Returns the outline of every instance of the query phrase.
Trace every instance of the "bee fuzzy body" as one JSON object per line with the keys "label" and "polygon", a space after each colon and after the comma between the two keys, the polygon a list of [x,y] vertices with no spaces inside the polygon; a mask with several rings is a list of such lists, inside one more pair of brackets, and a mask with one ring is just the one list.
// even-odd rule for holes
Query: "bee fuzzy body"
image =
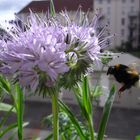
{"label": "bee fuzzy body", "polygon": [[140,87],[140,81],[139,74],[135,69],[122,64],[116,64],[118,65],[111,66],[108,68],[107,75],[110,74],[114,76],[117,82],[118,81],[120,83],[124,84],[123,85],[119,90],[119,92],[123,92],[124,90],[129,89],[133,86]]}

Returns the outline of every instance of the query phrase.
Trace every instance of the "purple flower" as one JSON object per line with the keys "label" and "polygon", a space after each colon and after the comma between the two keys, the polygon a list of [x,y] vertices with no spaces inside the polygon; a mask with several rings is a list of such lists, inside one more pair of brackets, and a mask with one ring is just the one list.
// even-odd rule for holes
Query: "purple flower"
{"label": "purple flower", "polygon": [[[94,63],[100,61],[100,51],[108,44],[106,44],[109,38],[113,37],[111,36],[105,38],[103,37],[105,34],[106,28],[107,26],[100,31],[102,32],[98,32],[97,29],[98,24],[98,20],[100,16],[101,15],[97,14],[93,17],[93,19],[88,20],[88,13],[83,15],[83,13],[79,10],[75,16],[75,18],[73,19],[71,19],[67,12],[62,12],[61,14],[63,18],[64,23],[62,24],[66,25],[61,29],[63,29],[67,46],[66,52],[68,60],[68,64],[70,67],[70,69],[65,75],[62,79],[62,81],[65,81],[67,80],[67,83],[63,82],[61,84],[67,88],[71,88],[74,85],[78,83],[76,82],[81,80],[81,76],[82,74],[86,74],[93,64]],[[100,63],[95,63],[98,64]]]}
{"label": "purple flower", "polygon": [[37,89],[39,82],[39,78],[37,73],[33,70],[29,70],[25,69],[27,70],[24,69],[20,71],[19,77],[19,81],[20,85],[24,86],[25,87],[29,87],[33,90],[31,91],[35,91]]}
{"label": "purple flower", "polygon": [[33,13],[31,13],[30,18],[29,29],[24,32],[19,29],[18,30],[16,26],[16,34],[13,34],[13,38],[12,41],[8,41],[4,46],[1,45],[2,50],[0,56],[0,60],[4,63],[4,67],[1,71],[7,66],[9,68],[8,71],[13,74],[17,73],[16,75],[16,79],[18,79],[20,84],[24,87],[29,87],[35,91],[38,85],[40,80],[42,80],[40,75],[43,73],[48,78],[49,82],[48,82],[46,77],[45,83],[50,83],[50,79],[54,83],[57,79],[59,75],[61,75],[69,70],[69,68],[66,63],[66,56],[65,52],[66,48],[66,44],[64,40],[65,39],[61,29],[58,25],[54,25],[51,21],[46,22],[42,20],[37,18]]}
{"label": "purple flower", "polygon": [[[100,35],[101,37],[104,30],[97,34],[96,26],[98,18],[96,15],[89,23],[87,15],[77,17],[73,20],[70,19],[66,11],[61,14],[64,20],[61,20],[60,16],[54,18],[50,17],[45,19],[44,18],[40,18],[35,14],[31,12],[29,18],[29,24],[25,32],[18,27],[14,27],[14,32],[11,32],[12,39],[6,42],[3,40],[0,41],[0,48],[1,53],[0,56],[0,61],[3,63],[0,69],[1,72],[5,74],[8,73],[13,75],[19,82],[23,87],[29,87],[34,91],[39,88],[45,87],[46,88],[50,88],[55,87],[55,84],[57,84],[61,87],[70,87],[80,80],[81,74],[85,74],[95,60],[99,60],[100,51],[104,43],[108,38],[104,40],[100,40]],[[65,24],[61,22],[65,20]]]}
{"label": "purple flower", "polygon": [[[64,29],[65,36],[69,36],[69,40],[70,44],[74,44],[75,46],[75,48],[71,48],[73,47],[73,45],[69,45],[69,48],[66,48],[72,50],[72,49],[78,53],[81,51],[85,51],[86,52],[84,56],[82,57],[86,57],[92,60],[93,61],[98,60],[99,56],[98,58],[99,53],[100,55],[101,45],[99,45],[99,40],[96,29],[96,23],[98,19],[98,16],[95,16],[92,21],[88,21],[87,15],[83,16],[79,16],[79,19],[78,18],[78,17],[74,20],[79,20],[79,21],[80,22],[76,22],[75,21],[70,19],[68,15],[64,12],[62,12],[62,15],[65,20],[63,21],[66,21],[66,25],[67,25]],[[80,21],[82,19],[84,19],[81,22]]]}
{"label": "purple flower", "polygon": [[38,60],[37,64],[40,70],[45,72],[49,75],[52,80],[53,80],[57,79],[58,75],[59,74],[67,72],[69,70],[65,63],[66,61],[65,56],[64,58],[62,52],[58,52],[56,51],[54,56],[54,54],[53,50],[52,50],[48,48],[49,49],[47,49],[43,52],[42,53],[39,60]]}

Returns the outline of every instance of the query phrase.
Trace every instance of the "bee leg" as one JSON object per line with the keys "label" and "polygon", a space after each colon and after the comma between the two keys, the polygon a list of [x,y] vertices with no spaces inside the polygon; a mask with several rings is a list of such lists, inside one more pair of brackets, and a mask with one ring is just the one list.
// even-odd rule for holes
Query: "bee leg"
{"label": "bee leg", "polygon": [[124,90],[128,88],[126,87],[128,86],[124,85],[119,89],[118,93],[119,97],[120,98]]}

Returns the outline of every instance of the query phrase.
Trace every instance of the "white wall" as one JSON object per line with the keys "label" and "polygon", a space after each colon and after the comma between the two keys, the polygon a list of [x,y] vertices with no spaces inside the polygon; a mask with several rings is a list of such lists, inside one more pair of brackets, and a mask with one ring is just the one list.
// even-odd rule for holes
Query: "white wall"
{"label": "white wall", "polygon": [[[109,20],[110,21],[110,25],[111,33],[112,34],[116,33],[118,35],[114,40],[112,46],[117,46],[121,45],[122,41],[127,41],[128,36],[129,32],[128,31],[128,27],[129,21],[128,14],[134,12],[134,13],[136,12],[137,13],[140,7],[139,6],[139,0],[110,0],[110,3],[108,2],[109,0],[95,0],[94,3],[94,9],[96,9],[98,8],[102,10],[102,12],[105,16],[107,21]],[[122,25],[121,21],[122,19],[123,17],[125,20],[125,25]],[[124,30],[124,35],[122,35],[122,30]],[[138,20],[137,21],[138,23]]]}

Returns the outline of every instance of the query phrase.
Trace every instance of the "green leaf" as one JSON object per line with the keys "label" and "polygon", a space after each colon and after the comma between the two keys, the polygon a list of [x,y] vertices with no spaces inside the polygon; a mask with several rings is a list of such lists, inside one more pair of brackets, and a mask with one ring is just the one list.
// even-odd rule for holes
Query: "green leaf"
{"label": "green leaf", "polygon": [[[90,89],[89,85],[88,78],[87,76],[83,76],[82,79],[82,84],[81,88],[80,86],[74,89],[74,93],[81,109],[82,113],[85,118],[87,122],[87,126],[89,130],[90,135],[92,140],[94,140],[94,130],[92,116],[93,118],[92,113],[92,107],[91,96]],[[76,91],[78,92],[82,92],[78,94],[77,94]],[[78,96],[79,95],[81,96]]]}
{"label": "green leaf", "polygon": [[114,99],[115,93],[115,86],[113,85],[110,91],[109,96],[106,102],[103,110],[103,114],[101,120],[98,133],[97,140],[103,140],[105,131],[107,124],[107,123],[110,113]]}
{"label": "green leaf", "polygon": [[83,96],[82,98],[83,94],[82,96],[82,90],[79,84],[78,86],[74,87],[73,90],[74,91],[73,94],[74,94],[76,98],[80,108],[81,108],[81,112],[83,116],[87,119],[88,117],[88,115],[85,107],[83,103]]}
{"label": "green leaf", "polygon": [[6,103],[0,103],[0,111],[6,111],[7,112],[12,108],[12,112],[16,113],[15,107],[14,109],[13,107],[14,106]]}
{"label": "green leaf", "polygon": [[43,140],[51,140],[53,137],[53,133],[51,133],[47,136],[48,137]]}
{"label": "green leaf", "polygon": [[94,98],[98,97],[102,95],[102,90],[100,86],[96,86],[94,90],[92,91],[92,95]]}
{"label": "green leaf", "polygon": [[88,78],[87,76],[83,76],[82,85],[83,101],[83,103],[88,114],[91,115],[92,113],[92,106],[90,96],[90,91],[89,87]]}
{"label": "green leaf", "polygon": [[14,106],[13,106],[9,109],[10,110],[6,112],[6,113],[2,118],[0,122],[0,128],[2,128],[9,116],[12,112],[13,109],[14,111]]}
{"label": "green leaf", "polygon": [[13,123],[15,124],[8,125],[8,127],[7,127],[3,130],[0,131],[0,138],[1,138],[8,132],[13,129],[17,127],[17,123]]}
{"label": "green leaf", "polygon": [[78,138],[78,136],[77,135],[73,136],[73,139],[71,140],[77,140]]}
{"label": "green leaf", "polygon": [[2,89],[7,93],[9,93],[11,91],[10,88],[10,83],[6,80],[0,75],[0,85],[1,89]]}
{"label": "green leaf", "polygon": [[79,133],[80,140],[87,140],[87,138],[84,134],[81,127],[80,126],[79,122],[78,121],[75,116],[70,110],[63,102],[59,100],[59,102],[58,102],[61,109],[66,113],[67,113],[67,114],[69,117],[74,126],[77,131],[78,135]]}
{"label": "green leaf", "polygon": [[87,76],[83,76],[82,81],[82,85],[78,84],[73,88],[74,94],[81,109],[82,115],[87,119],[89,119],[89,116],[93,115],[92,114],[92,105],[90,95],[90,90]]}
{"label": "green leaf", "polygon": [[135,137],[135,140],[140,140],[140,135],[139,135]]}
{"label": "green leaf", "polygon": [[50,13],[53,18],[55,15],[55,9],[54,5],[53,0],[50,0]]}
{"label": "green leaf", "polygon": [[61,140],[66,140],[65,136],[62,132],[61,136]]}
{"label": "green leaf", "polygon": [[[12,123],[14,124],[9,125],[4,129],[0,131],[0,138],[1,138],[7,133],[12,130],[13,130],[13,131],[15,134],[13,135],[11,136],[13,137],[9,138],[9,139],[13,139],[11,138],[14,137],[14,135],[17,134],[17,131],[18,127],[17,123]],[[30,123],[27,122],[26,121],[23,125],[24,128],[26,126]],[[15,139],[14,138],[14,140],[15,140]]]}

